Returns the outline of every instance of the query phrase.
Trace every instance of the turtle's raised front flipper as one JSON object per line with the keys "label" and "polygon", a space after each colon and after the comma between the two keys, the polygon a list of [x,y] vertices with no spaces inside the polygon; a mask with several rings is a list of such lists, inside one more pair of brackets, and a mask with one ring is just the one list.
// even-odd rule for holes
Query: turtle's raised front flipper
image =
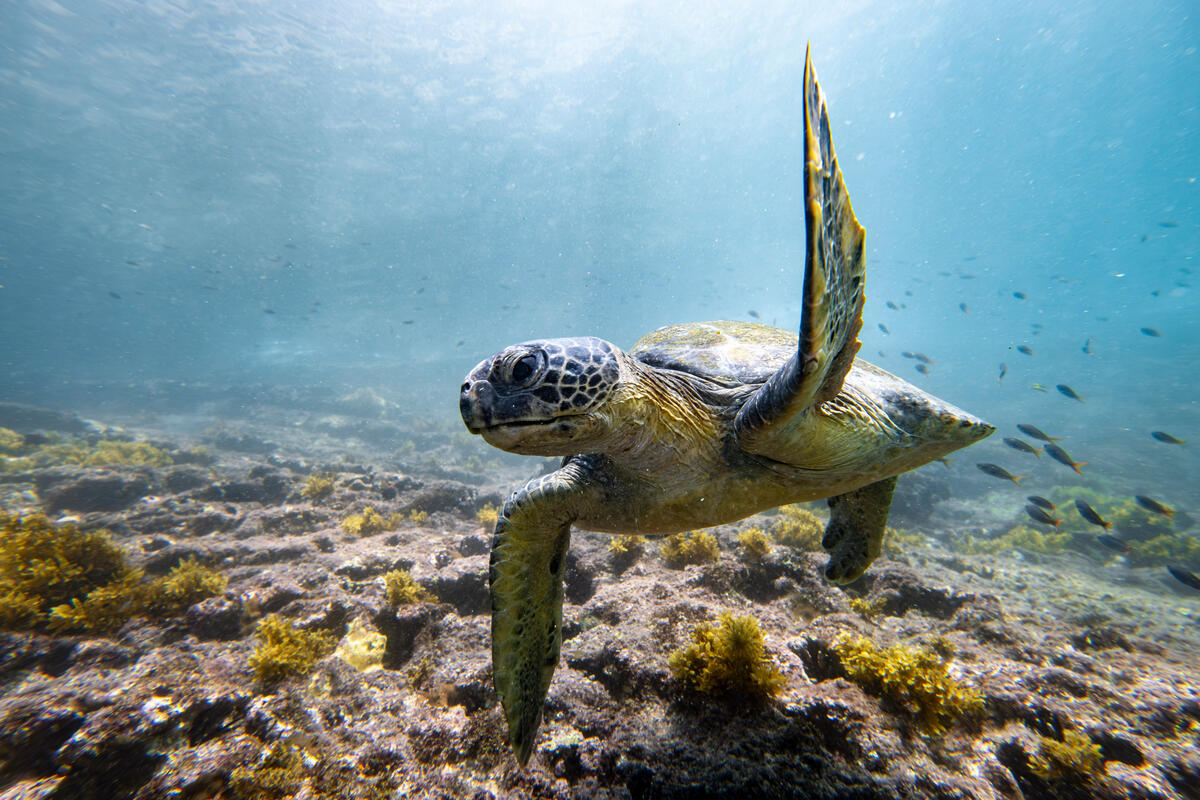
{"label": "turtle's raised front flipper", "polygon": [[736,422],[739,444],[749,451],[788,462],[793,429],[812,406],[837,396],[859,348],[858,334],[862,325],[865,232],[853,212],[833,147],[825,98],[817,82],[810,59],[806,56],[804,85],[806,261],[798,352],[750,398],[739,413]]}
{"label": "turtle's raised front flipper", "polygon": [[563,594],[563,576],[571,522],[578,516],[576,509],[585,498],[588,486],[579,467],[569,464],[554,473],[534,479],[512,494],[501,511],[493,536],[489,572],[492,613],[492,645],[494,684],[503,706],[509,730],[510,741],[519,762],[524,765],[530,756],[548,688],[560,655]]}
{"label": "turtle's raised front flipper", "polygon": [[897,481],[896,476],[861,487],[854,491],[828,498],[831,514],[821,545],[831,556],[824,573],[831,582],[842,584],[851,582],[861,576],[880,553],[892,497]]}

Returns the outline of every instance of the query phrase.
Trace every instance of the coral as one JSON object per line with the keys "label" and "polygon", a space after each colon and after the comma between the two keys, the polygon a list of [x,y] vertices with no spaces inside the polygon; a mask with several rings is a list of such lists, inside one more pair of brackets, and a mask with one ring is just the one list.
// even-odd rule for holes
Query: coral
{"label": "coral", "polygon": [[394,520],[390,520],[384,517],[372,507],[366,507],[362,513],[349,515],[341,523],[343,530],[350,534],[362,536],[372,535],[388,530],[394,526]]}
{"label": "coral", "polygon": [[1048,781],[1059,781],[1088,782],[1105,771],[1105,764],[1099,744],[1095,744],[1086,734],[1073,730],[1063,730],[1061,741],[1039,735],[1038,754],[1029,760],[1029,766],[1034,773]]}
{"label": "coral", "polygon": [[387,602],[394,606],[412,604],[420,602],[437,602],[437,597],[416,583],[407,570],[392,570],[383,576]]}
{"label": "coral", "polygon": [[743,547],[743,554],[745,558],[756,561],[765,558],[770,552],[770,543],[766,536],[760,528],[752,527],[746,529],[740,533],[737,540]]}
{"label": "coral", "polygon": [[676,533],[668,537],[661,545],[661,553],[668,566],[675,568],[681,568],[686,565],[708,563],[719,559],[719,548],[715,536],[707,532]]}
{"label": "coral", "polygon": [[786,683],[786,679],[774,664],[765,647],[763,634],[756,620],[749,616],[737,617],[726,613],[721,615],[719,627],[709,623],[698,624],[691,632],[692,644],[671,654],[668,662],[674,677],[693,688],[710,695],[740,699],[748,698],[763,700],[779,695]]}
{"label": "coral", "polygon": [[499,510],[495,504],[488,503],[477,511],[475,517],[478,522],[486,528],[490,530],[494,528],[498,520]]}
{"label": "coral", "polygon": [[264,684],[272,684],[289,677],[306,674],[316,662],[334,649],[335,642],[328,634],[298,629],[290,622],[273,613],[259,621],[256,633],[259,642],[249,660],[257,678]]}
{"label": "coral", "polygon": [[300,492],[303,497],[312,501],[318,501],[324,499],[333,493],[336,482],[336,476],[332,473],[323,472],[310,474],[307,478],[303,487]]}
{"label": "coral", "polygon": [[387,640],[385,636],[372,629],[360,618],[353,622],[333,653],[360,672],[369,672],[381,669]]}
{"label": "coral", "polygon": [[771,524],[771,536],[780,544],[806,551],[819,551],[824,532],[825,522],[815,514],[798,504],[779,507],[780,515]]}
{"label": "coral", "polygon": [[881,650],[870,640],[864,637],[841,636],[833,645],[849,678],[871,693],[888,698],[916,714],[926,731],[935,734],[943,733],[948,725],[957,719],[976,716],[983,711],[983,698],[975,689],[961,685],[949,673],[946,661],[931,650],[898,645]]}

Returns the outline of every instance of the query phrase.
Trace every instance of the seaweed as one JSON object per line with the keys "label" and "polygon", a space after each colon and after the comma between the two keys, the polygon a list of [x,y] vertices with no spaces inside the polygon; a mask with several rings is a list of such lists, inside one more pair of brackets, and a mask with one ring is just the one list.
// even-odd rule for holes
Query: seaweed
{"label": "seaweed", "polygon": [[19,453],[24,446],[25,438],[22,434],[7,428],[0,427],[0,454],[14,454]]}
{"label": "seaweed", "polygon": [[372,629],[361,617],[354,620],[338,645],[334,654],[360,672],[369,672],[381,669],[387,641],[386,636]]}
{"label": "seaweed", "polygon": [[316,662],[334,649],[336,642],[328,633],[301,630],[275,613],[259,621],[256,633],[258,641],[249,663],[261,683],[271,685],[290,677],[307,674]]}
{"label": "seaweed", "polygon": [[487,503],[476,512],[475,517],[479,523],[489,530],[493,529],[497,523],[499,514],[499,510],[495,504]]}
{"label": "seaweed", "polygon": [[329,472],[311,473],[307,478],[304,486],[300,492],[301,496],[312,501],[317,501],[325,499],[333,493],[336,483],[336,476]]}
{"label": "seaweed", "polygon": [[681,532],[668,537],[661,545],[661,553],[667,565],[673,568],[681,568],[687,565],[709,563],[719,560],[719,549],[715,535],[705,532]]}
{"label": "seaweed", "polygon": [[969,535],[957,546],[960,551],[967,554],[982,554],[991,555],[1014,549],[1018,549],[1033,553],[1044,554],[1062,553],[1075,538],[1075,533],[1067,531],[1042,531],[1026,525],[1018,525],[1001,535],[988,539],[976,539]]}
{"label": "seaweed", "polygon": [[961,684],[950,675],[946,661],[933,650],[897,645],[881,650],[867,637],[843,635],[834,642],[833,649],[839,657],[848,678],[870,693],[886,698],[911,711],[929,734],[941,734],[956,720],[976,717],[983,712],[983,698],[976,689]]}
{"label": "seaweed", "polygon": [[1030,769],[1041,778],[1050,782],[1088,782],[1105,772],[1105,764],[1100,745],[1093,742],[1089,735],[1070,729],[1062,731],[1062,741],[1039,735],[1038,753],[1029,760]]}
{"label": "seaweed", "polygon": [[411,576],[408,570],[392,570],[383,576],[387,602],[394,606],[412,604],[422,602],[437,602],[437,596],[420,586]]}
{"label": "seaweed", "polygon": [[797,503],[780,507],[780,516],[775,519],[771,526],[771,534],[775,541],[786,546],[805,551],[819,551],[824,534],[825,522],[815,514]]}
{"label": "seaweed", "polygon": [[757,621],[751,616],[735,617],[728,612],[721,615],[719,627],[709,623],[700,623],[691,632],[692,644],[669,655],[668,664],[674,676],[688,686],[706,694],[724,698],[766,700],[777,696],[786,684],[786,680],[766,650],[763,633]]}
{"label": "seaweed", "polygon": [[430,518],[430,514],[426,511],[414,507],[408,514],[408,519],[413,523],[417,525],[423,525],[428,522]]}
{"label": "seaweed", "polygon": [[760,561],[769,555],[771,548],[767,537],[759,527],[750,527],[740,533],[737,540],[743,549],[743,557],[748,560],[755,561]]}
{"label": "seaweed", "polygon": [[374,507],[368,506],[359,514],[348,515],[341,523],[343,530],[352,535],[365,536],[376,534],[389,530],[395,526],[395,520],[383,517]]}

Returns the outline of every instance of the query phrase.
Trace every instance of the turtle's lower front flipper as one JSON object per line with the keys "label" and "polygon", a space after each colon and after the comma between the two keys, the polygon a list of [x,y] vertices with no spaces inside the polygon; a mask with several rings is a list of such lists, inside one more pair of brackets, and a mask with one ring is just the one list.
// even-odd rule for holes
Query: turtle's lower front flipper
{"label": "turtle's lower front flipper", "polygon": [[493,537],[489,573],[492,613],[492,647],[494,683],[505,712],[511,744],[520,763],[524,766],[531,753],[548,687],[559,658],[565,560],[572,522],[578,515],[576,509],[585,496],[588,485],[577,467],[569,464],[554,473],[531,480],[508,499],[498,519]]}
{"label": "turtle's lower front flipper", "polygon": [[831,582],[843,584],[851,582],[861,576],[880,553],[892,497],[897,481],[896,476],[861,487],[856,490],[829,498],[831,514],[821,545],[831,556],[824,573]]}

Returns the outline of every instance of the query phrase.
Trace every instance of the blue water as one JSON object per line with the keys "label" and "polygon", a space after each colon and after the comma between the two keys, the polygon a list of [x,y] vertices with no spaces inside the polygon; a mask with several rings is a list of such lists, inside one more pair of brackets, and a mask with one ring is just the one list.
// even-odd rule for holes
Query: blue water
{"label": "blue water", "polygon": [[[1198,301],[1200,230],[1200,26],[1192,3],[879,3],[621,3],[38,2],[11,0],[0,18],[0,335],[4,350],[1,395],[53,405],[61,386],[76,381],[360,381],[405,394],[453,418],[459,379],[474,363],[508,343],[536,337],[594,333],[626,346],[659,324],[758,315],[784,328],[798,325],[802,251],[800,91],[806,42],[830,103],[836,149],[870,249],[863,356],[996,423],[1010,436],[1023,421],[1063,436],[1094,477],[1135,488],[1171,487],[1175,503],[1200,508],[1193,484],[1200,442]],[[983,460],[1026,466],[996,440],[962,456],[956,470]],[[916,374],[905,350],[924,352],[937,361],[928,377]],[[1158,444],[1147,435],[1158,428],[1195,443],[1189,449]],[[1066,382],[1086,398],[1082,405],[1055,392]]]}

